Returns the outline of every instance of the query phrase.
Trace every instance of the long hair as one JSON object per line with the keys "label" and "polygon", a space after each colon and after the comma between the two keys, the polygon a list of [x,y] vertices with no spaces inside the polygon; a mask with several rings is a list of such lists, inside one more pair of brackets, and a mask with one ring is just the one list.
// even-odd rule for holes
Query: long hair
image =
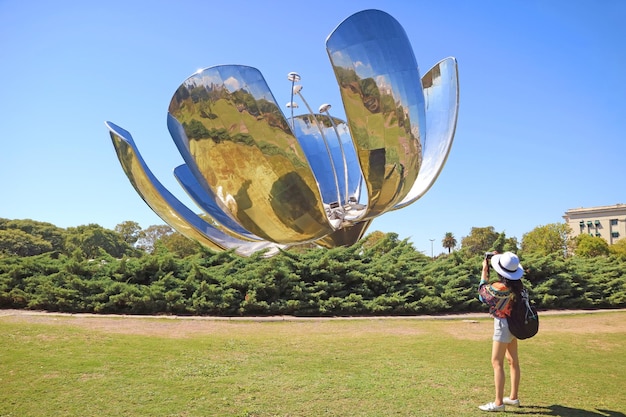
{"label": "long hair", "polygon": [[502,276],[498,274],[500,281],[504,284],[511,290],[514,295],[514,301],[518,301],[521,297],[521,293],[524,287],[521,279],[512,280]]}

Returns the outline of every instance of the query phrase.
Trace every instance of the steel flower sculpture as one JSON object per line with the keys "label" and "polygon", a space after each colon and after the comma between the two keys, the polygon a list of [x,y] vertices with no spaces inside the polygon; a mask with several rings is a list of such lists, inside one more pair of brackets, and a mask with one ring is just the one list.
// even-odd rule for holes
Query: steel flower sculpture
{"label": "steel flower sculpture", "polygon": [[[244,256],[263,249],[270,255],[285,247],[312,242],[324,247],[353,244],[361,238],[373,219],[387,212],[403,208],[420,198],[434,183],[448,156],[456,127],[458,104],[458,81],[456,59],[442,59],[421,78],[412,48],[402,27],[393,17],[379,10],[365,10],[348,17],[327,38],[326,47],[340,90],[347,122],[331,116],[327,103],[314,112],[304,98],[298,73],[287,74],[292,88],[291,100],[287,105],[289,115],[284,115],[260,72],[255,68],[239,65],[214,66],[198,72],[183,82],[170,101],[167,123],[169,131],[185,163],[173,171],[182,187],[204,213],[198,214],[183,204],[160,183],[147,167],[128,132],[110,122],[106,122],[118,157],[127,176],[144,201],[167,223],[182,234],[216,250],[232,249]],[[304,114],[294,115],[298,100],[306,106]]]}

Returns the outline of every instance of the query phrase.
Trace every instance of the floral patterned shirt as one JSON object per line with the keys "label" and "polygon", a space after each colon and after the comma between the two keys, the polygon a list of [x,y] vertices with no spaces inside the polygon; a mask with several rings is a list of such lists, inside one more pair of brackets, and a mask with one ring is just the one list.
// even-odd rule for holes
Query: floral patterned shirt
{"label": "floral patterned shirt", "polygon": [[479,299],[489,306],[489,312],[493,317],[500,318],[505,318],[509,316],[511,311],[512,305],[513,293],[506,285],[501,282],[497,282],[489,283],[481,280],[479,287]]}

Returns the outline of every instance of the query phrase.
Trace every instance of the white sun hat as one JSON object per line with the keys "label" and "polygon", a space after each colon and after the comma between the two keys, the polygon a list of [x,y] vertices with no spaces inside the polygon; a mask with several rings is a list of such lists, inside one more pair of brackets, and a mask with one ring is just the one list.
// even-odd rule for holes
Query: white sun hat
{"label": "white sun hat", "polygon": [[491,259],[491,264],[495,271],[500,275],[511,280],[517,280],[521,278],[524,272],[522,265],[520,265],[518,256],[511,252],[506,252],[502,254],[495,254]]}

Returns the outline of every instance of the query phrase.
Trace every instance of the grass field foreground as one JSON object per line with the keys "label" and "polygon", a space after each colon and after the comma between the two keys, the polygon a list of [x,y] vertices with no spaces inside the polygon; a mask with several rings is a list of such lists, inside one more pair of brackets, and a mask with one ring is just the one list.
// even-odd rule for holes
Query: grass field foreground
{"label": "grass field foreground", "polygon": [[[473,416],[482,414],[476,406],[494,399],[490,361],[492,322],[488,317],[409,318],[269,320],[220,320],[189,318],[153,318],[35,314],[0,310],[0,416],[181,416]],[[542,316],[540,334],[519,344],[522,367],[521,397],[524,407],[510,408],[503,415],[585,417],[623,417],[626,410],[626,354],[626,311]]]}

